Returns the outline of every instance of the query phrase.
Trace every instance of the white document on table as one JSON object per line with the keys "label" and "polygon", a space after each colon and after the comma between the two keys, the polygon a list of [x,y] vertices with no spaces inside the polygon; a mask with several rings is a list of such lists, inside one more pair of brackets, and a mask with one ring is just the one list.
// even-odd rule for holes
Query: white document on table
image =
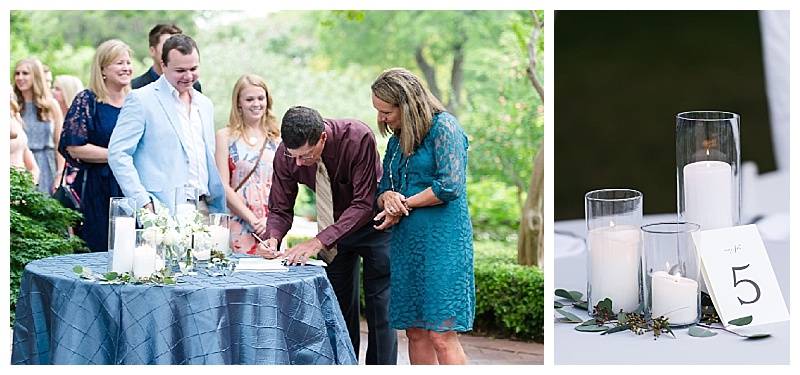
{"label": "white document on table", "polygon": [[283,265],[281,259],[268,259],[257,257],[247,258],[242,258],[241,257],[233,272],[286,272],[290,269]]}

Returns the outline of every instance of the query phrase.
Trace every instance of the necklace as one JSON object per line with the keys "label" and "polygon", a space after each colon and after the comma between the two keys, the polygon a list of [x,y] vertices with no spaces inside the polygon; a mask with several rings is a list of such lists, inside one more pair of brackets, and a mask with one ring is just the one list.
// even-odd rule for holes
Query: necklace
{"label": "necklace", "polygon": [[402,163],[403,155],[400,156],[400,161],[398,162],[398,174],[400,174],[402,169],[403,174],[402,179],[398,178],[399,180],[396,187],[395,183],[393,170],[394,160],[400,148],[399,142],[394,151],[390,160],[389,167],[389,175],[391,186],[391,190],[399,192],[402,187],[402,183],[407,180],[408,163],[411,156],[405,158],[405,162],[401,169],[400,163]]}
{"label": "necklace", "polygon": [[251,135],[249,130],[247,126],[242,129],[242,135],[245,140],[247,144],[252,146],[256,145],[258,141],[258,137],[256,136]]}

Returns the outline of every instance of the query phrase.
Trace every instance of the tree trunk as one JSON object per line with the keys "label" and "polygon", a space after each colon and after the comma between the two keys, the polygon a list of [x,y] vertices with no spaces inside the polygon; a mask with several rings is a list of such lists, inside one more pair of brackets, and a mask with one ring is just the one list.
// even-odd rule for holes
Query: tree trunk
{"label": "tree trunk", "polygon": [[462,44],[458,44],[453,47],[454,58],[451,73],[451,80],[452,96],[450,102],[450,106],[448,106],[448,110],[452,115],[457,117],[457,110],[460,106],[461,102],[461,96],[463,80],[463,69],[464,53]]}
{"label": "tree trunk", "polygon": [[429,64],[425,58],[423,54],[423,50],[421,46],[417,46],[415,49],[415,58],[418,66],[422,72],[424,78],[427,83],[429,89],[433,95],[441,101],[443,100],[440,90],[436,82],[436,73],[434,67]]}
{"label": "tree trunk", "polygon": [[520,224],[518,240],[518,264],[542,267],[544,262],[543,258],[544,250],[543,244],[544,222],[543,208],[544,190],[543,182],[544,180],[544,160],[543,141],[534,159],[534,165],[527,197],[524,207],[522,209],[522,216]]}
{"label": "tree trunk", "polygon": [[[535,157],[527,198],[525,204],[522,208],[522,215],[520,223],[518,239],[518,265],[530,265],[542,267],[544,263],[543,257],[544,253],[543,241],[544,233],[544,216],[543,209],[544,187],[544,162],[543,139]],[[528,42],[529,64],[526,68],[526,73],[540,98],[544,101],[544,89],[536,74],[537,57],[536,52],[536,42],[544,25],[536,15],[535,11],[531,10],[531,15],[534,20],[534,29]]]}

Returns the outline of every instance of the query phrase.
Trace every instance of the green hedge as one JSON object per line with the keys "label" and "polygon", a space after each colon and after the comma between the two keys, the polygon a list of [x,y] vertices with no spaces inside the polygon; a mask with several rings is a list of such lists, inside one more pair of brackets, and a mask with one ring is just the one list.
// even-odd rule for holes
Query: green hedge
{"label": "green hedge", "polygon": [[10,209],[9,214],[10,250],[10,311],[12,327],[15,314],[16,301],[19,293],[20,280],[25,266],[32,261],[58,255],[62,255],[87,250],[83,245],[83,241],[77,237],[69,237],[68,230],[70,225],[80,220],[81,214],[63,207],[56,200],[47,198],[43,193],[35,191],[31,174],[12,167],[10,173]]}
{"label": "green hedge", "polygon": [[475,263],[476,306],[475,327],[501,333],[515,339],[542,341],[544,336],[544,271],[538,267],[516,265],[516,244],[511,242],[475,241]]}
{"label": "green hedge", "polygon": [[[476,295],[476,311],[474,325],[474,330],[523,341],[535,341],[542,342],[544,337],[544,271],[538,267],[516,265],[516,242],[477,240],[474,243],[474,268]],[[361,287],[361,310],[363,315],[365,305],[363,287]]]}

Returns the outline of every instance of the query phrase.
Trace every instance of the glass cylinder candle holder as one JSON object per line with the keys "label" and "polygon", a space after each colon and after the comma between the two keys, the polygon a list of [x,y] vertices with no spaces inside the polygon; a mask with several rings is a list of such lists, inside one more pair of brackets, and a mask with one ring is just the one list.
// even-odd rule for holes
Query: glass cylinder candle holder
{"label": "glass cylinder candle holder", "polygon": [[171,268],[171,262],[168,246],[164,243],[166,237],[161,227],[151,226],[149,228],[137,229],[137,249],[142,244],[146,244],[154,247],[155,251],[154,255],[155,259],[155,271],[160,272],[163,274],[168,267]]}
{"label": "glass cylinder candle holder", "polygon": [[230,240],[230,215],[223,213],[211,213],[209,216],[209,228],[213,241],[214,239],[215,248],[226,256],[231,255]]}
{"label": "glass cylinder candle holder", "polygon": [[199,193],[197,188],[186,185],[176,188],[175,194],[175,208],[174,212],[175,216],[179,215],[192,213],[198,210],[199,198]]}
{"label": "glass cylinder candle holder", "polygon": [[606,298],[611,299],[613,311],[617,312],[621,309],[627,312],[639,311],[642,305],[641,255],[640,245],[640,228],[642,224],[642,195],[639,191],[628,189],[605,189],[588,192],[585,197],[585,215],[587,230],[588,261],[587,266],[587,296],[590,316],[594,315],[593,307]]}
{"label": "glass cylinder candle holder", "polygon": [[211,257],[211,252],[214,245],[214,240],[212,237],[212,233],[210,232],[202,232],[193,234],[192,245],[190,253],[193,258],[193,263],[197,265],[198,268],[206,268]]}
{"label": "glass cylinder candle holder", "polygon": [[136,244],[133,252],[132,267],[132,274],[134,278],[141,279],[148,279],[156,271],[158,240],[154,235],[154,231],[146,229],[135,229]]}
{"label": "glass cylinder candle holder", "polygon": [[667,317],[670,327],[678,328],[691,326],[699,322],[701,316],[700,293],[700,260],[692,239],[692,233],[697,232],[701,226],[693,223],[672,222],[668,223],[658,223],[642,226],[643,259],[645,286],[645,308],[652,318]]}
{"label": "glass cylinder candle holder", "polygon": [[108,256],[108,264],[107,271],[120,274],[132,271],[133,253],[136,244],[136,225],[135,200],[132,198],[120,197],[111,197],[109,207]]}
{"label": "glass cylinder candle holder", "polygon": [[677,181],[678,201],[678,221],[695,223],[699,225],[701,231],[741,225],[741,192],[739,114],[715,111],[692,111],[677,114],[676,135]]}

